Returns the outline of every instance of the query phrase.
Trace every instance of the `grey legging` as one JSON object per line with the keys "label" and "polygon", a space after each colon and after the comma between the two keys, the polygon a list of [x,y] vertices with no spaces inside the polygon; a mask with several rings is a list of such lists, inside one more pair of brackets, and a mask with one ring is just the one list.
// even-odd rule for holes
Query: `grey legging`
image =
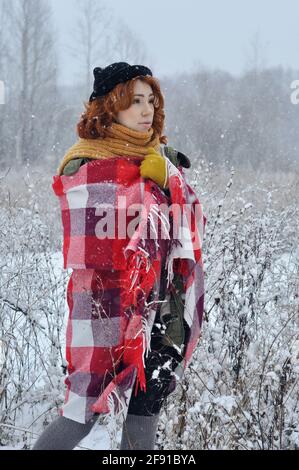
{"label": "grey legging", "polygon": [[[47,427],[35,443],[32,450],[71,450],[75,448],[81,440],[87,436],[96,422],[99,415],[95,414],[88,423],[83,424],[64,417],[60,416]],[[128,414],[126,420],[123,425],[121,444],[120,450],[153,450],[154,448],[156,434],[158,423],[159,415],[147,416],[141,416]]]}

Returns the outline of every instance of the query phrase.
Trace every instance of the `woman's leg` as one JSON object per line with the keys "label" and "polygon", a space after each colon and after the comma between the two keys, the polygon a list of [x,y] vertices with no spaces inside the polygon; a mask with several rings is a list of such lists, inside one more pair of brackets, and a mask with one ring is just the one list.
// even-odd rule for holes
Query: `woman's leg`
{"label": "woman's leg", "polygon": [[151,416],[144,416],[129,414],[128,412],[126,420],[123,425],[121,443],[120,450],[153,450],[154,448],[157,429],[158,426],[159,414]]}
{"label": "woman's leg", "polygon": [[139,390],[136,396],[133,390],[128,409],[127,417],[122,429],[121,450],[154,450],[155,441],[159,418],[160,411],[166,398],[169,394],[169,387],[173,377],[172,373],[177,364],[173,356],[171,348],[164,346],[161,347],[157,341],[157,344],[151,344],[156,348],[151,350],[145,361],[146,389],[145,393]]}
{"label": "woman's leg", "polygon": [[95,414],[88,423],[80,423],[64,417],[60,416],[49,425],[44,431],[35,443],[32,450],[72,450],[82,439],[88,435],[98,418],[98,414]]}

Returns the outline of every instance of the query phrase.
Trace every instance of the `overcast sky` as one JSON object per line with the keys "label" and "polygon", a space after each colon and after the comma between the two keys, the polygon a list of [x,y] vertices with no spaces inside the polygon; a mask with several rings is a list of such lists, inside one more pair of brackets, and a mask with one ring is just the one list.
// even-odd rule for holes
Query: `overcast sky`
{"label": "overcast sky", "polygon": [[[251,42],[254,36],[258,32],[266,65],[281,65],[299,70],[299,0],[151,0],[147,1],[133,0],[108,0],[107,2],[115,13],[123,18],[130,27],[145,43],[156,64],[155,75],[160,76],[191,70],[197,62],[213,68],[219,68],[240,75],[246,66]],[[59,35],[58,40],[61,64],[63,64],[63,71],[59,81],[70,84],[74,79],[77,66],[67,48],[75,15],[73,0],[51,0],[55,22]],[[98,64],[101,66],[109,64]]]}

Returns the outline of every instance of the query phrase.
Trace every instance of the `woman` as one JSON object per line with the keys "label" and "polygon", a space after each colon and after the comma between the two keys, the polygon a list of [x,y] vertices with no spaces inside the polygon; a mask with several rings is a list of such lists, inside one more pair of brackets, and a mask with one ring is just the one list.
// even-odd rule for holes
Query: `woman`
{"label": "woman", "polygon": [[166,397],[175,389],[176,381],[182,374],[199,339],[203,308],[203,269],[201,249],[206,219],[199,202],[194,193],[184,180],[182,166],[189,167],[190,163],[183,154],[163,145],[168,141],[162,134],[164,122],[164,101],[158,81],[147,67],[120,62],[94,69],[94,90],[77,127],[79,140],[66,154],[54,178],[53,189],[60,200],[64,233],[64,267],[73,269],[67,288],[67,297],[70,313],[67,326],[66,357],[68,363],[67,390],[64,404],[59,411],[60,417],[49,426],[38,440],[33,449],[72,449],[89,433],[99,414],[122,414],[124,418],[121,449],[153,449],[160,411]]}

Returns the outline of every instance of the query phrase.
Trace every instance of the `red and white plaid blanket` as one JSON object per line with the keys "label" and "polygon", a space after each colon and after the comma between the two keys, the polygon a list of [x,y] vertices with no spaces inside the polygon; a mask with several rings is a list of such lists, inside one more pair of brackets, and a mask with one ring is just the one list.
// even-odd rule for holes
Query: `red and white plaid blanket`
{"label": "red and white plaid blanket", "polygon": [[190,329],[190,333],[180,368],[182,372],[190,360],[199,338],[203,312],[204,288],[202,253],[202,244],[206,219],[199,201],[179,170],[168,160],[170,199],[153,181],[141,179],[139,171],[140,159],[118,157],[104,160],[94,160],[82,166],[74,176],[54,176],[53,189],[60,201],[64,234],[63,247],[64,267],[73,269],[67,288],[67,299],[69,310],[66,339],[66,357],[68,364],[68,375],[65,380],[67,388],[64,404],[59,411],[61,415],[82,423],[87,422],[94,413],[111,413],[116,415],[127,410],[135,382],[135,395],[138,389],[145,390],[144,357],[149,353],[151,330],[157,310],[161,268],[166,263],[170,289],[174,273],[182,274],[184,281],[184,318]]}

